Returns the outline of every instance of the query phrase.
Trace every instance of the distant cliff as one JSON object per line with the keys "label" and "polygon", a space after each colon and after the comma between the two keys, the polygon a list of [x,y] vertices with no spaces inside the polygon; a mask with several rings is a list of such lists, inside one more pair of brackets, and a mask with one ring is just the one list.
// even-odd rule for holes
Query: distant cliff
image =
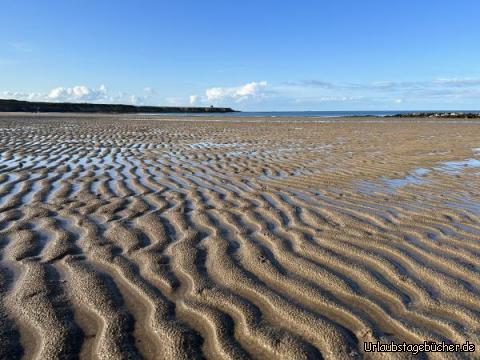
{"label": "distant cliff", "polygon": [[87,113],[174,113],[225,113],[234,112],[232,108],[214,107],[175,107],[153,106],[139,106],[116,104],[71,103],[32,102],[25,101],[8,100],[0,99],[0,112],[64,112]]}

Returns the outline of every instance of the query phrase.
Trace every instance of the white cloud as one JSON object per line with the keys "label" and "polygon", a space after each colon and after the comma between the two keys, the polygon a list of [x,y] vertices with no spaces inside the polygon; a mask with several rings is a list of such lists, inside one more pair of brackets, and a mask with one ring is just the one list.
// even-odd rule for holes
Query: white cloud
{"label": "white cloud", "polygon": [[56,87],[47,92],[41,93],[43,92],[20,92],[6,91],[0,92],[0,98],[33,101],[62,102],[81,102],[104,103],[118,103],[139,105],[143,105],[148,97],[139,96],[123,92],[114,93],[110,93],[108,89],[105,85],[101,85],[97,88],[93,88],[83,85],[78,85],[71,87]]}
{"label": "white cloud", "polygon": [[18,92],[8,91],[4,91],[0,93],[0,98],[7,99],[25,100],[28,101],[40,101],[44,98],[45,94],[32,92],[33,93]]}
{"label": "white cloud", "polygon": [[379,106],[404,106],[408,104],[456,104],[466,103],[477,104],[480,97],[480,78],[443,78],[439,77],[434,79],[418,81],[385,81],[354,83],[331,82],[320,80],[309,80],[271,84],[266,81],[253,81],[239,86],[207,88],[202,94],[194,94],[189,96],[173,94],[169,97],[160,97],[161,92],[157,92],[153,87],[147,86],[140,90],[140,95],[123,92],[111,92],[104,84],[94,88],[84,85],[71,86],[60,86],[44,92],[30,92],[0,91],[0,98],[34,101],[111,103],[118,103],[140,105],[148,104],[177,106],[189,104],[193,106],[206,106],[210,105],[249,109],[268,108],[285,108],[299,106],[306,108],[315,108],[319,106],[341,107],[350,106],[359,108],[364,105]]}
{"label": "white cloud", "polygon": [[105,85],[101,85],[98,89],[92,89],[86,86],[82,85],[78,85],[70,88],[58,87],[51,90],[47,96],[51,101],[71,101],[75,102],[84,101],[109,101],[108,91]]}
{"label": "white cloud", "polygon": [[215,87],[207,89],[205,93],[206,99],[208,101],[222,101],[230,99],[236,101],[242,101],[253,98],[258,98],[263,96],[263,91],[268,85],[266,81],[261,81],[259,82],[251,82],[241,86],[235,87]]}
{"label": "white cloud", "polygon": [[191,95],[189,98],[189,101],[191,105],[195,105],[199,100],[199,96],[195,95]]}
{"label": "white cloud", "polygon": [[199,102],[204,103],[211,103],[218,104],[232,102],[241,102],[249,100],[257,100],[266,97],[267,93],[266,89],[268,85],[267,81],[260,81],[258,82],[252,82],[236,87],[214,87],[206,89],[204,96],[192,95],[188,98],[191,104],[195,104]]}

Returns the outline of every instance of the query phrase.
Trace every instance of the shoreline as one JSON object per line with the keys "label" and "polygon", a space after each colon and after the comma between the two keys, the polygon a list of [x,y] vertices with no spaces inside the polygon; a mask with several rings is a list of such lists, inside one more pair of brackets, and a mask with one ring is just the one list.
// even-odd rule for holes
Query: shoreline
{"label": "shoreline", "polygon": [[419,112],[378,115],[313,115],[305,116],[293,114],[278,115],[258,114],[252,115],[252,113],[238,111],[226,112],[184,113],[180,112],[174,113],[170,112],[162,113],[121,113],[99,112],[46,112],[8,111],[0,111],[0,117],[6,117],[10,116],[17,117],[25,116],[42,118],[49,117],[55,118],[60,117],[119,118],[127,118],[133,120],[166,120],[207,121],[266,121],[270,122],[287,121],[309,121],[313,122],[318,121],[363,121],[361,120],[370,121],[375,120],[379,121],[388,120],[417,120],[422,119],[426,121],[445,120],[480,120],[480,113],[474,113],[470,112],[466,113],[429,113]]}
{"label": "shoreline", "polygon": [[178,122],[196,123],[207,122],[252,123],[269,123],[273,124],[278,123],[309,123],[313,124],[344,123],[409,123],[413,122],[436,123],[448,123],[452,122],[461,123],[469,123],[474,124],[479,123],[480,117],[436,116],[424,116],[420,115],[404,116],[314,116],[303,117],[301,116],[283,116],[279,117],[239,115],[231,116],[227,114],[204,115],[198,116],[190,114],[183,115],[179,114],[123,114],[101,113],[74,113],[70,112],[62,113],[9,112],[0,112],[0,119],[15,118],[48,119],[57,119],[61,118],[70,119],[80,118],[101,120],[104,119],[116,119],[124,121],[155,121]]}

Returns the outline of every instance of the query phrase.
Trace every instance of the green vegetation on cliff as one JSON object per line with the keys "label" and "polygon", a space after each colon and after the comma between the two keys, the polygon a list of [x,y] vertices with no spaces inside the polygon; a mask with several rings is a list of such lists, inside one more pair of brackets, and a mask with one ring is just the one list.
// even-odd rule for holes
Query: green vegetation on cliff
{"label": "green vegetation on cliff", "polygon": [[0,112],[62,112],[85,113],[223,113],[234,112],[232,108],[216,107],[175,107],[153,106],[139,106],[116,104],[71,103],[32,102],[25,101],[11,100],[6,100],[0,99]]}

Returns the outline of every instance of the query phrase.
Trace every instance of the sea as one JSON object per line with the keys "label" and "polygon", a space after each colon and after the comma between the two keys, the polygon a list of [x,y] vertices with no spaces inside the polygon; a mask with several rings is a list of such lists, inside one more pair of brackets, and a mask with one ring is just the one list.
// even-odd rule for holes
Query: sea
{"label": "sea", "polygon": [[473,112],[477,113],[480,111],[452,110],[418,110],[398,111],[393,110],[391,111],[283,111],[261,112],[249,112],[245,111],[228,113],[177,113],[147,114],[141,114],[144,115],[168,115],[177,116],[200,117],[212,117],[216,116],[221,117],[260,117],[264,118],[299,117],[341,117],[364,116],[373,116],[382,117],[391,115],[412,113],[413,112],[446,112],[450,113],[455,112]]}

